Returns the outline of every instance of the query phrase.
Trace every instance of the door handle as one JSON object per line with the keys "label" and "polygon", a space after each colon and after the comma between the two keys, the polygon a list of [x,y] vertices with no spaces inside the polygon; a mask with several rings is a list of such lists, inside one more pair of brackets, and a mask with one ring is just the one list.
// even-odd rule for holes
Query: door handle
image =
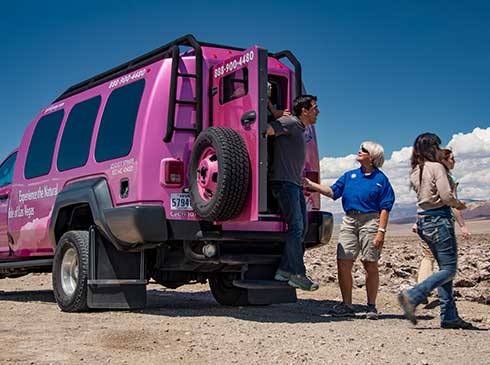
{"label": "door handle", "polygon": [[245,112],[241,117],[241,123],[244,127],[248,127],[256,121],[256,113],[253,109],[252,111]]}
{"label": "door handle", "polygon": [[7,194],[0,194],[0,201],[3,200],[4,200],[8,199],[9,195]]}

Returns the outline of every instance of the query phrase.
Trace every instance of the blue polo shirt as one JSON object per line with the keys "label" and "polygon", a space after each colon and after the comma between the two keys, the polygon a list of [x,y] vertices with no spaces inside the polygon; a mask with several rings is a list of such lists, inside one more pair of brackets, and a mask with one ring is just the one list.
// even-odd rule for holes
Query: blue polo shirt
{"label": "blue polo shirt", "polygon": [[360,168],[354,170],[348,171],[337,180],[331,187],[334,194],[333,199],[335,200],[342,196],[342,205],[345,212],[352,210],[357,210],[365,213],[374,212],[379,212],[383,209],[391,211],[395,198],[394,192],[388,178],[380,170],[376,168],[369,174],[364,174]]}

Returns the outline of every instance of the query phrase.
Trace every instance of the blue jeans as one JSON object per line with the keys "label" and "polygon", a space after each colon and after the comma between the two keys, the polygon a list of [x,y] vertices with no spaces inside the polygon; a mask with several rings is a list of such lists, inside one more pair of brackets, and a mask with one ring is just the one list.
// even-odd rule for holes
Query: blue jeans
{"label": "blue jeans", "polygon": [[440,305],[440,311],[441,323],[453,321],[459,318],[453,295],[453,280],[457,272],[457,244],[454,229],[453,219],[440,216],[419,216],[417,223],[417,230],[419,235],[428,245],[439,267],[439,271],[435,272],[426,279],[411,289],[406,292],[411,302],[416,306],[424,301],[433,289],[437,288]]}
{"label": "blue jeans", "polygon": [[297,275],[306,275],[306,269],[304,263],[304,239],[307,232],[307,220],[306,205],[302,187],[290,182],[272,182],[271,185],[272,194],[277,201],[288,227],[285,240],[285,245],[279,268],[284,271]]}

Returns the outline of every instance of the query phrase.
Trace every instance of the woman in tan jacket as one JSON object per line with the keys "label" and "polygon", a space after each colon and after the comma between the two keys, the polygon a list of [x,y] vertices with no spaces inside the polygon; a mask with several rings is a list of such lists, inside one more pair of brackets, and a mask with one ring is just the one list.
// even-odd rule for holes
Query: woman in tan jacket
{"label": "woman in tan jacket", "polygon": [[427,299],[427,297],[433,289],[437,288],[440,305],[441,328],[474,329],[473,325],[460,318],[456,306],[453,294],[453,280],[457,271],[457,244],[454,229],[454,218],[450,208],[455,208],[459,210],[465,209],[466,205],[455,196],[453,183],[449,180],[447,170],[440,162],[440,138],[432,133],[423,133],[416,138],[413,148],[411,160],[412,170],[410,176],[410,182],[417,194],[417,233],[428,245],[439,266],[439,271],[435,272],[426,279],[412,288],[399,294],[398,299],[405,315],[413,324],[417,323],[415,312],[416,307]]}

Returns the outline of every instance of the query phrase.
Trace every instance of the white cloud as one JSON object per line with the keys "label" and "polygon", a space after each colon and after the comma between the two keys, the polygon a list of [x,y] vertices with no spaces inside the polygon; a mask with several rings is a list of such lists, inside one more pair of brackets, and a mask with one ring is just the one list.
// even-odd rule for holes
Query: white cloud
{"label": "white cloud", "polygon": [[[460,183],[458,191],[460,198],[468,200],[490,200],[490,127],[486,129],[476,128],[468,134],[460,133],[454,135],[448,145],[453,150],[457,161],[453,173]],[[392,153],[390,158],[386,160],[382,170],[388,177],[396,193],[396,203],[400,204],[415,203],[416,198],[415,194],[409,187],[410,158],[412,151],[412,147],[404,147]],[[320,160],[322,183],[330,185],[347,170],[357,168],[356,155],[348,155],[343,157],[325,157]],[[326,198],[322,198],[322,208],[335,213],[342,211],[340,199],[334,202]]]}

